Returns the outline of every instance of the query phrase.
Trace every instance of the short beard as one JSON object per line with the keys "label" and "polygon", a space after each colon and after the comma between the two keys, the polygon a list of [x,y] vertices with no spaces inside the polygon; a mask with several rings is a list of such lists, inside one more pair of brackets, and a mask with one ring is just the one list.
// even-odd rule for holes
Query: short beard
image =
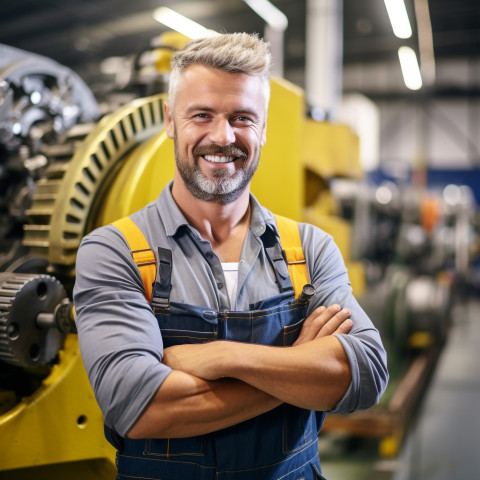
{"label": "short beard", "polygon": [[221,154],[236,157],[243,161],[248,158],[247,153],[237,147],[231,145],[224,147],[213,145],[200,147],[196,147],[193,151],[194,161],[193,165],[189,165],[189,159],[180,155],[176,139],[174,139],[176,164],[178,170],[189,192],[197,199],[208,202],[214,202],[222,204],[228,204],[234,202],[245,190],[249,184],[258,166],[259,158],[252,159],[252,163],[241,169],[236,172],[233,177],[228,177],[229,173],[225,170],[216,169],[212,171],[213,179],[205,177],[198,166],[197,160],[198,156]]}

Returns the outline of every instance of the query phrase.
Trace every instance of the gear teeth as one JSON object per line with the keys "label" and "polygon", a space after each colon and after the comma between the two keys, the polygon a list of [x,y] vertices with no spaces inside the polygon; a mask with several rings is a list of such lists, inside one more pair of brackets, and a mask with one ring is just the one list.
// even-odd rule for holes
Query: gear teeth
{"label": "gear teeth", "polygon": [[82,238],[93,227],[87,222],[92,222],[92,214],[97,206],[109,177],[129,152],[138,144],[157,133],[164,127],[163,104],[167,96],[162,94],[151,97],[136,100],[122,107],[118,111],[106,116],[96,124],[77,124],[65,134],[64,144],[49,146],[45,153],[51,161],[42,178],[38,181],[36,190],[33,195],[31,208],[26,211],[30,223],[24,226],[24,245],[29,247],[32,254],[47,260],[52,264],[70,267],[74,265],[77,251]]}
{"label": "gear teeth", "polygon": [[24,285],[35,277],[32,275],[17,275],[11,274],[8,279],[0,284],[0,359],[9,363],[15,364],[17,359],[11,348],[11,338],[12,334],[11,327],[9,327],[9,321],[14,301],[18,292],[21,290]]}
{"label": "gear teeth", "polygon": [[66,297],[66,293],[61,283],[55,278],[47,275],[27,274],[17,274],[9,272],[0,272],[0,359],[12,365],[25,366],[41,365],[50,362],[59,350],[63,341],[64,335],[54,329],[42,330],[36,324],[37,313],[52,313],[58,304]]}

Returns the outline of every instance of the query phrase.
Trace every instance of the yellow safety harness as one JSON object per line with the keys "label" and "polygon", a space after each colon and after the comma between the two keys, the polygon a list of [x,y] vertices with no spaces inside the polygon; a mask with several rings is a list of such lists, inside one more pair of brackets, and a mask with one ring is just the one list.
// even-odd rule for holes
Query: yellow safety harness
{"label": "yellow safety harness", "polygon": [[[133,259],[139,269],[144,284],[146,300],[151,303],[152,295],[152,286],[155,280],[156,272],[156,263],[154,253],[143,234],[130,217],[126,216],[112,223],[124,236],[130,247]],[[303,251],[297,222],[285,217],[275,215],[278,230],[287,261],[289,272],[294,289],[296,298],[299,296],[304,285],[309,283],[309,278],[308,271]]]}

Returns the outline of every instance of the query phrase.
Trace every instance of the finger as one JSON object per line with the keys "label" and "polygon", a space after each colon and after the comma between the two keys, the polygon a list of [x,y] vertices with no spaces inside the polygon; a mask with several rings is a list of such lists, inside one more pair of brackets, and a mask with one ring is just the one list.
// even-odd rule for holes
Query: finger
{"label": "finger", "polygon": [[337,314],[341,311],[341,307],[335,303],[327,308],[323,306],[319,307],[313,311],[304,323],[303,327],[297,340],[293,345],[297,345],[315,339],[325,325]]}
{"label": "finger", "polygon": [[300,333],[298,338],[293,344],[294,346],[305,342],[310,340],[314,338],[316,334],[312,328],[314,321],[318,319],[326,310],[326,306],[321,306],[316,308],[305,321],[303,325]]}
{"label": "finger", "polygon": [[351,319],[347,319],[335,330],[334,334],[348,334],[353,326],[353,322]]}
{"label": "finger", "polygon": [[346,308],[342,309],[328,320],[318,332],[314,338],[319,338],[325,336],[331,335],[336,332],[336,331],[342,324],[344,322],[350,317],[350,310]]}
{"label": "finger", "polygon": [[324,306],[320,306],[313,311],[305,321],[303,327],[304,328],[308,329],[314,321],[315,321],[319,318],[326,312],[327,308]]}
{"label": "finger", "polygon": [[336,317],[342,310],[340,306],[335,304],[324,309],[320,312],[314,311],[311,316],[312,321],[309,327],[309,334],[312,339],[316,337],[318,333]]}

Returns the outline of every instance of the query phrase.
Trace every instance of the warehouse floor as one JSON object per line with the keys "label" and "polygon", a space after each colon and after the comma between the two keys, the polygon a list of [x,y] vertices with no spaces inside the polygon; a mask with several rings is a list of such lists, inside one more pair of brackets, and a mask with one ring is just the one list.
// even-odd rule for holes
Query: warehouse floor
{"label": "warehouse floor", "polygon": [[471,480],[478,478],[480,470],[480,415],[478,411],[480,404],[480,296],[458,301],[453,311],[453,325],[417,414],[404,441],[403,448],[398,458],[390,460],[380,458],[374,443],[368,440],[358,441],[359,445],[352,447],[352,440],[340,435],[320,439],[323,475],[329,480]]}

